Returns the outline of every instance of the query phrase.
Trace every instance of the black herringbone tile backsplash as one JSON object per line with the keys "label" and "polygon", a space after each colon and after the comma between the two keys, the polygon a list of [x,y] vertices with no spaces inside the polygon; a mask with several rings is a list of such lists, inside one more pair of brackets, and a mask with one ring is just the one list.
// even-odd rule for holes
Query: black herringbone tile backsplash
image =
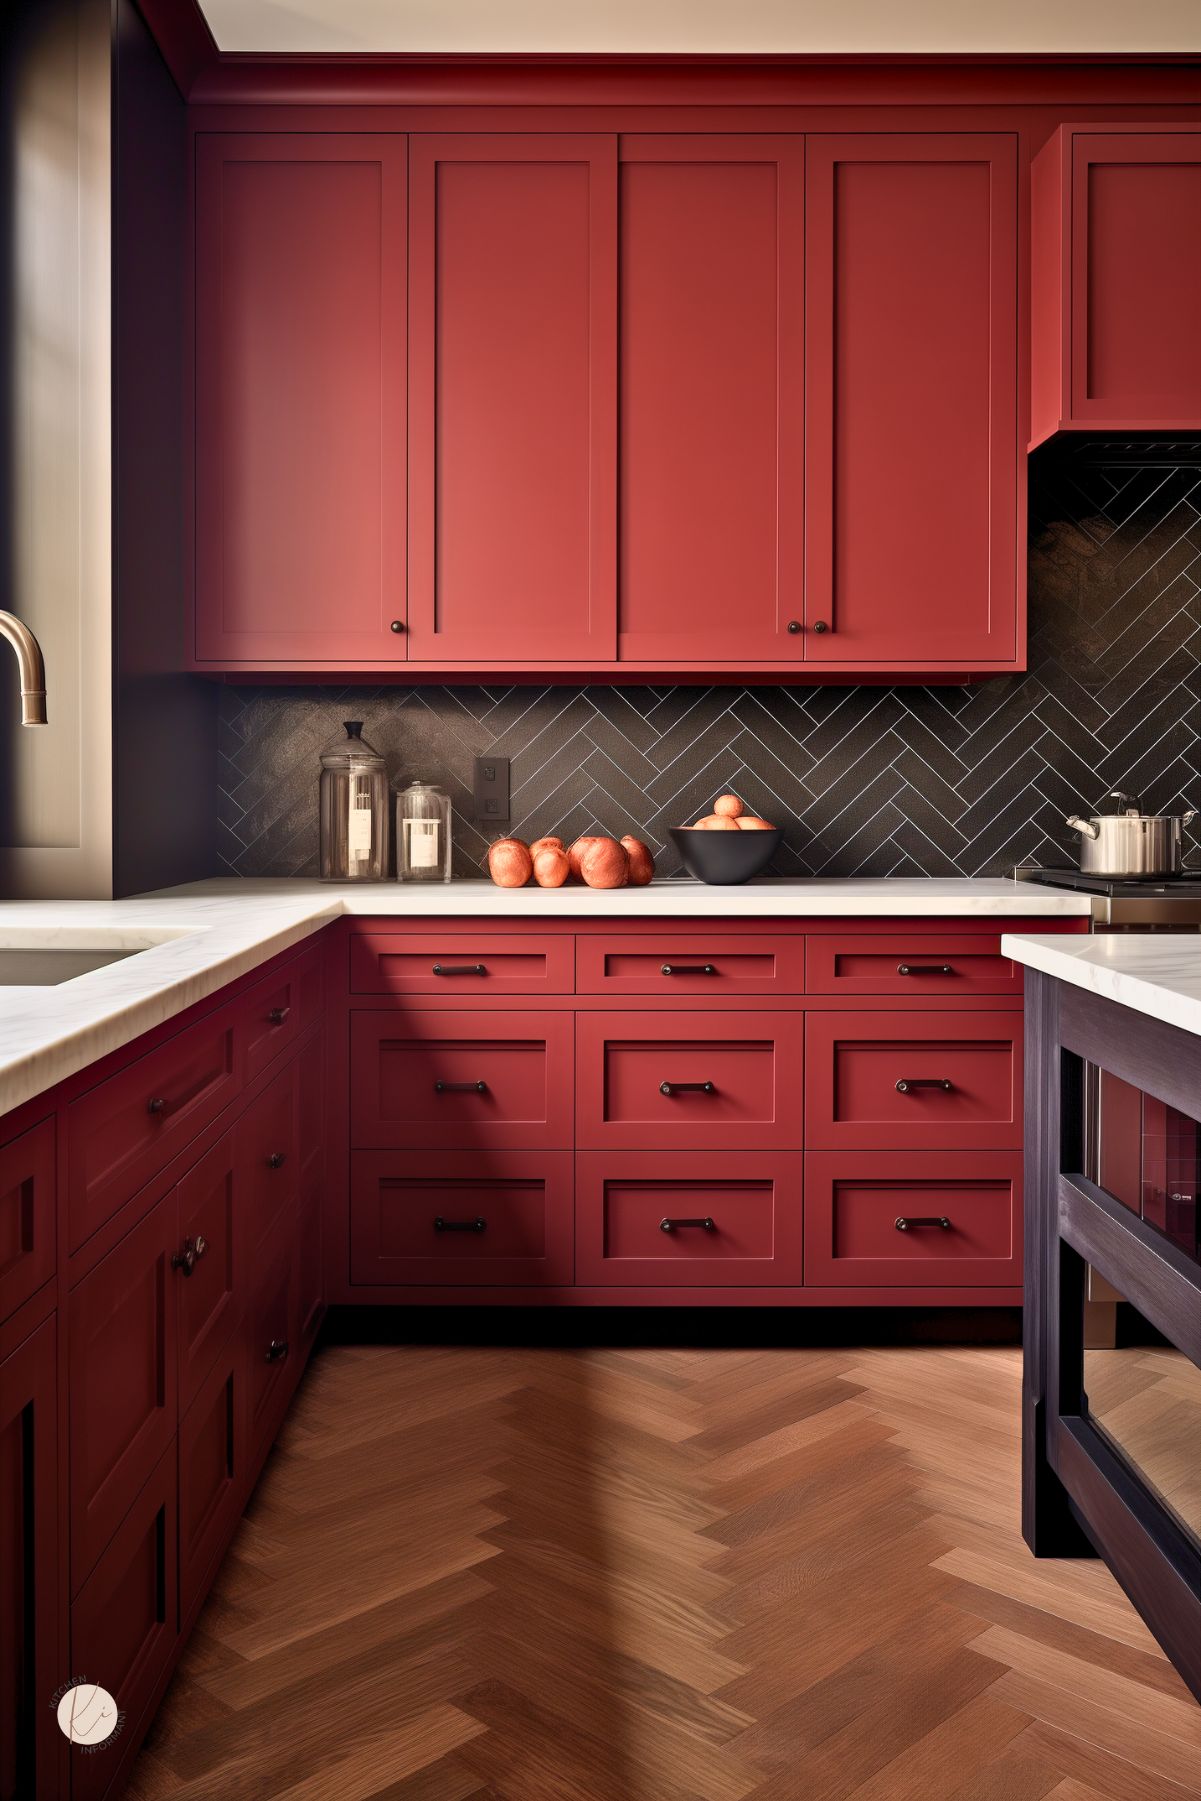
{"label": "black herringbone tile backsplash", "polygon": [[1030,466],[1029,673],[960,687],[232,687],[223,690],[220,724],[219,844],[223,872],[257,876],[316,874],[318,755],[348,717],[360,717],[397,783],[419,775],[447,788],[455,806],[455,872],[476,876],[489,835],[471,816],[472,758],[486,750],[512,758],[512,831],[522,836],[634,831],[654,847],[662,875],[681,873],[666,828],[692,820],[723,790],[734,790],[788,833],[774,866],[779,874],[964,875],[1008,873],[1018,861],[1075,862],[1063,814],[1090,806],[1108,786],[1136,789],[1155,810],[1172,810],[1201,794],[1201,445],[1106,444],[1043,452]]}

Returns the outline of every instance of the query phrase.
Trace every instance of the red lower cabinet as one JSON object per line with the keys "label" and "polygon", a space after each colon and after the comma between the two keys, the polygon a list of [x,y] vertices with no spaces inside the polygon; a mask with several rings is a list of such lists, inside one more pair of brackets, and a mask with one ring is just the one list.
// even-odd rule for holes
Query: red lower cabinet
{"label": "red lower cabinet", "polygon": [[576,1280],[580,1284],[680,1287],[800,1286],[802,1279],[802,1160],[799,1153],[580,1153],[576,1173]]}
{"label": "red lower cabinet", "polygon": [[971,1153],[866,1152],[808,1153],[805,1158],[805,1277],[810,1286],[985,1289],[1022,1283],[1022,1159],[1020,1153],[1000,1151]]}
{"label": "red lower cabinet", "polygon": [[573,1268],[572,1156],[570,1151],[481,1154],[468,1152],[429,1153],[355,1152],[351,1162],[351,1263],[353,1283],[513,1286],[571,1283]]}
{"label": "red lower cabinet", "polygon": [[38,1801],[55,1793],[63,1746],[49,1701],[62,1678],[59,1653],[58,1460],[56,1377],[56,1318],[52,1315],[0,1363],[0,1801]]}
{"label": "red lower cabinet", "polygon": [[804,1019],[802,1013],[724,1011],[583,1013],[577,1017],[577,1146],[582,1149],[755,1149],[799,1147],[802,1141]]}
{"label": "red lower cabinet", "polygon": [[240,1299],[244,1191],[236,1154],[236,1135],[230,1131],[177,1186],[180,1281],[178,1285],[178,1375],[180,1412],[185,1411],[233,1332]]}
{"label": "red lower cabinet", "polygon": [[179,1508],[179,1574],[181,1619],[186,1619],[203,1587],[207,1573],[236,1523],[245,1495],[249,1443],[246,1404],[247,1375],[244,1348],[239,1338],[230,1340],[180,1422],[178,1454]]}
{"label": "red lower cabinet", "polygon": [[927,1012],[917,1011],[810,1013],[807,1025],[806,1146],[816,1149],[969,1149],[1020,1148],[1022,1141],[1022,1015],[1020,1011]]}
{"label": "red lower cabinet", "polygon": [[[174,1649],[178,1633],[176,1451],[173,1443],[159,1460],[71,1608],[71,1671],[87,1677],[112,1695],[134,1734]],[[71,1749],[71,1801],[97,1801],[108,1789],[124,1749],[119,1742],[108,1752]]]}
{"label": "red lower cabinet", "polygon": [[181,1265],[171,1262],[178,1249],[175,1194],[173,1190],[86,1275],[69,1297],[69,1400],[71,1463],[71,1564],[73,1593],[78,1589],[174,1438],[177,1423],[176,1330],[179,1286],[184,1279]]}

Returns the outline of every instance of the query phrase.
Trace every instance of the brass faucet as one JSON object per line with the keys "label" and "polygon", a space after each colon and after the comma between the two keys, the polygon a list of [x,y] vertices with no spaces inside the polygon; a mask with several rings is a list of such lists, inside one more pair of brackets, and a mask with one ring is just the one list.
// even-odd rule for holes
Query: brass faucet
{"label": "brass faucet", "polygon": [[0,609],[0,638],[6,639],[13,647],[18,663],[21,687],[22,716],[21,723],[25,726],[45,725],[47,720],[44,659],[40,646],[32,632],[14,615]]}

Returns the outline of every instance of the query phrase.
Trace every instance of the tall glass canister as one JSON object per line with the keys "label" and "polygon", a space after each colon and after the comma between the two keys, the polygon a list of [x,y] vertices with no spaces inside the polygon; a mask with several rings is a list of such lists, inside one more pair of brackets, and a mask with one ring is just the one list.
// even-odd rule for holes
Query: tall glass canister
{"label": "tall glass canister", "polygon": [[321,756],[320,801],[320,874],[324,881],[380,881],[387,875],[390,791],[384,758],[362,736],[362,721],[344,722],[345,738],[330,746]]}
{"label": "tall glass canister", "polygon": [[397,794],[397,880],[416,882],[449,882],[451,878],[451,802],[448,795],[434,785],[415,780]]}

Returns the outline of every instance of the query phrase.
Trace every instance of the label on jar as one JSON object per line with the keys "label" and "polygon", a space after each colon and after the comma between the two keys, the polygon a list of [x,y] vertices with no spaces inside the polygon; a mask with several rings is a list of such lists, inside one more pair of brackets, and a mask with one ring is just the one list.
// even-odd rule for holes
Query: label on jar
{"label": "label on jar", "polygon": [[440,821],[433,819],[406,821],[410,867],[416,869],[433,869],[439,866],[439,835]]}
{"label": "label on jar", "polygon": [[349,813],[348,836],[348,847],[350,852],[358,858],[370,854],[372,843],[372,809],[369,805],[352,805]]}

